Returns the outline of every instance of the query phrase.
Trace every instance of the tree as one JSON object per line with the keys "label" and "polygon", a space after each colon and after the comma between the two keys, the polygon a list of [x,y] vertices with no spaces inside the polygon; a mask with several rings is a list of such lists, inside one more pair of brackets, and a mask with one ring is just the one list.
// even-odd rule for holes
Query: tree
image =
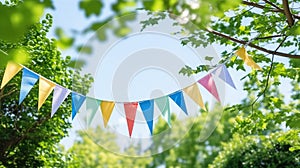
{"label": "tree", "polygon": [[[95,128],[91,128],[87,130],[78,131],[79,136],[80,134],[80,139],[76,141],[74,145],[68,150],[68,154],[73,155],[73,161],[67,167],[81,167],[98,168],[105,167],[110,168],[121,167],[119,168],[126,167],[134,167],[132,168],[144,167],[151,162],[151,158],[142,157],[144,158],[139,157],[131,158],[128,156],[117,154],[107,150],[98,144],[96,143],[106,143],[102,146],[107,146],[115,151],[120,150],[117,144],[114,140],[116,139],[115,135],[104,130],[99,126]],[[136,155],[135,150],[133,150],[134,146],[132,146],[126,149],[131,155]]]}
{"label": "tree", "polygon": [[285,133],[274,133],[267,137],[254,135],[245,137],[237,134],[234,137],[231,142],[224,144],[224,148],[215,159],[213,163],[210,167],[218,167],[222,168],[229,167],[227,168],[238,167],[288,167],[292,168],[300,166],[299,164],[300,152],[295,148],[291,148],[295,143],[300,144],[299,138],[298,131],[292,131],[292,130]]}
{"label": "tree", "polygon": [[[0,91],[0,104],[1,108],[0,118],[1,122],[0,127],[0,165],[7,167],[40,167],[49,166],[62,167],[68,159],[63,157],[63,153],[60,152],[58,144],[62,138],[66,136],[71,125],[69,119],[71,112],[71,99],[69,98],[61,106],[53,118],[50,117],[51,111],[51,104],[52,96],[50,96],[40,110],[37,110],[38,94],[38,86],[36,85],[21,105],[18,102],[21,74],[19,73],[5,88]],[[0,48],[2,52],[12,51],[15,49],[23,48],[31,59],[25,66],[39,74],[67,88],[71,88],[72,84],[72,74],[76,74],[71,69],[67,69],[70,58],[63,59],[55,44],[55,40],[51,40],[47,39],[46,35],[52,23],[52,19],[51,15],[47,15],[45,20],[42,20],[41,23],[37,23],[30,27],[29,31],[17,42],[12,43],[0,40]],[[89,86],[90,78],[83,78],[77,75],[74,79],[86,83],[82,88],[72,88],[84,93]],[[2,78],[5,69],[1,69],[0,73]],[[18,57],[22,57],[21,53],[17,52]]]}
{"label": "tree", "polygon": [[[167,167],[207,167],[211,163],[221,150],[221,143],[229,141],[232,136],[231,130],[234,124],[235,120],[236,113],[223,113],[223,108],[217,103],[212,110],[208,112],[201,109],[201,115],[198,117],[189,119],[189,121],[192,126],[191,128],[183,138],[180,130],[185,124],[181,124],[182,121],[177,120],[173,116],[172,127],[170,129],[170,133],[166,134],[163,138],[155,139],[154,137],[152,146],[149,150],[155,154],[159,150],[165,151],[155,155],[153,155],[153,162],[149,164],[149,167],[157,167],[163,165]],[[155,132],[161,132],[167,128],[168,126],[165,121],[161,121],[156,125]],[[165,148],[170,144],[174,144],[175,141],[179,144],[171,148]]]}

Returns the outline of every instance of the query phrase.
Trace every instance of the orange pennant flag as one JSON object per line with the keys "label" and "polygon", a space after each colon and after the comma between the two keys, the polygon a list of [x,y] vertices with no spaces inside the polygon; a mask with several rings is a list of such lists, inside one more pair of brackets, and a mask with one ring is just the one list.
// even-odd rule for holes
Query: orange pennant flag
{"label": "orange pennant flag", "polygon": [[44,103],[47,98],[50,94],[56,85],[52,82],[42,77],[40,77],[39,84],[39,92],[38,107],[38,111]]}
{"label": "orange pennant flag", "polygon": [[188,87],[183,89],[184,92],[199,105],[202,109],[206,110],[206,108],[203,102],[203,100],[199,89],[197,83],[194,84]]}
{"label": "orange pennant flag", "polygon": [[262,70],[262,68],[257,64],[255,62],[252,58],[253,57],[249,56],[245,48],[243,47],[241,47],[241,48],[237,50],[235,54],[241,58],[245,63],[247,65],[256,70]]}
{"label": "orange pennant flag", "polygon": [[101,110],[104,123],[105,128],[106,127],[111,115],[115,104],[114,102],[102,101],[100,105]]}
{"label": "orange pennant flag", "polygon": [[4,75],[2,80],[1,89],[17,74],[20,70],[22,70],[23,67],[20,65],[12,62],[8,62],[7,66],[6,67]]}

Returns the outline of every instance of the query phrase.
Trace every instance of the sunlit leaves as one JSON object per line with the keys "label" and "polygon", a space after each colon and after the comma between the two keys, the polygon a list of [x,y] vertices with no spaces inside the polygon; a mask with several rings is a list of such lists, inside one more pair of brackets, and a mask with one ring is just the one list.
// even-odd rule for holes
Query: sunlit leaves
{"label": "sunlit leaves", "polygon": [[299,131],[289,131],[287,132],[283,132],[272,134],[267,137],[254,135],[254,136],[243,137],[239,135],[235,135],[231,142],[224,144],[224,151],[220,152],[218,156],[210,167],[218,167],[222,168],[237,167],[292,167],[299,167],[299,146],[300,140],[298,136]]}
{"label": "sunlit leaves", "polygon": [[6,64],[10,61],[11,61],[22,64],[27,63],[27,62],[29,59],[29,54],[26,49],[22,48],[19,48],[15,49],[9,50],[9,52],[7,53],[3,51],[0,50],[0,58],[1,62],[0,63],[0,67],[2,67],[6,66]]}
{"label": "sunlit leaves", "polygon": [[42,15],[44,11],[44,6],[36,1],[25,1],[21,3],[18,4],[20,5],[12,6],[0,5],[0,9],[1,13],[0,18],[0,39],[10,42],[15,42],[19,40],[25,33],[32,24],[39,22],[40,18]]}
{"label": "sunlit leaves", "polygon": [[103,5],[102,1],[98,0],[81,0],[79,4],[80,9],[81,9],[85,12],[85,16],[88,17],[92,15],[100,15],[102,7],[103,7]]}
{"label": "sunlit leaves", "polygon": [[64,29],[58,28],[55,30],[55,34],[57,37],[56,43],[58,47],[62,49],[66,49],[72,46],[74,42],[74,39],[71,37],[67,36],[63,30]]}

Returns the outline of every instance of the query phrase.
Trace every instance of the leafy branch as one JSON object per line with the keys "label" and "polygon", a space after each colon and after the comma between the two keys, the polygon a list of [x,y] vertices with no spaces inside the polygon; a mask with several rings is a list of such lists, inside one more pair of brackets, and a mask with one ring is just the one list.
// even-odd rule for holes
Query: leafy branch
{"label": "leafy branch", "polygon": [[286,53],[281,52],[277,52],[277,50],[269,50],[265,48],[261,47],[250,42],[250,44],[248,41],[242,40],[237,39],[222,33],[208,28],[204,29],[208,32],[213,34],[224,38],[232,41],[235,42],[245,45],[247,44],[247,45],[251,47],[267,53],[276,55],[289,58],[294,58],[299,59],[300,57],[300,55],[294,55]]}

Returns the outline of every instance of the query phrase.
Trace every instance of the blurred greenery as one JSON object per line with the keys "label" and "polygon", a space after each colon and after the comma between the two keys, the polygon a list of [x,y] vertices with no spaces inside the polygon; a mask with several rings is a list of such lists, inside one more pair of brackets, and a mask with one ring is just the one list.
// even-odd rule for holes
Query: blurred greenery
{"label": "blurred greenery", "polygon": [[[188,34],[182,40],[182,44],[197,47],[216,43],[227,47],[222,53],[222,58],[221,62],[225,62],[227,67],[240,71],[246,71],[243,61],[232,55],[242,45],[246,45],[249,55],[262,66],[262,71],[250,71],[239,81],[244,83],[243,89],[248,95],[241,103],[227,107],[223,110],[216,105],[212,111],[206,112],[202,111],[189,133],[182,139],[181,143],[170,149],[166,148],[170,142],[177,140],[182,137],[165,136],[162,140],[153,138],[153,146],[145,152],[154,153],[163,149],[163,153],[154,155],[150,158],[131,158],[119,156],[104,150],[92,142],[98,140],[88,138],[86,134],[79,131],[81,139],[75,142],[74,146],[66,151],[58,145],[59,141],[67,135],[67,131],[71,126],[68,120],[71,109],[71,101],[69,97],[52,119],[50,119],[51,95],[39,112],[36,110],[37,94],[37,86],[34,87],[31,93],[22,105],[18,105],[18,90],[21,77],[19,73],[5,88],[0,91],[0,104],[1,108],[0,119],[0,167],[156,167],[160,166],[171,167],[300,167],[300,149],[299,145],[300,133],[300,70],[299,53],[300,49],[299,22],[300,14],[299,5],[300,1],[250,0],[246,1],[218,0],[207,1],[203,0],[155,0],[151,1],[137,0],[117,0],[109,5],[114,14],[100,20],[103,8],[108,2],[99,0],[80,0],[78,7],[87,18],[96,17],[95,21],[91,22],[81,33],[85,34],[94,32],[102,26],[106,32],[97,34],[99,41],[106,41],[108,30],[112,30],[117,37],[124,37],[131,31],[126,23],[136,19],[136,15],[129,13],[138,9],[144,9],[148,11],[149,19],[141,22],[143,28],[155,25],[168,17],[176,21],[176,25],[182,25],[182,34]],[[52,24],[52,16],[43,12],[47,8],[55,9],[52,0],[6,0],[0,4],[0,77],[4,72],[4,65],[11,60],[25,65],[36,72],[66,87],[70,87],[73,78],[73,90],[84,94],[88,91],[89,85],[93,80],[88,74],[84,76],[80,75],[80,68],[85,65],[83,61],[78,64],[68,56],[63,59],[57,47],[64,49],[72,47],[83,52],[91,53],[93,49],[76,43],[76,35],[68,35],[63,28],[56,28],[57,39],[48,39],[46,36]],[[99,134],[99,138],[107,138],[107,142],[117,149],[117,144],[111,141],[116,137],[100,129],[88,130],[89,134]],[[180,71],[187,76],[203,71],[207,71],[209,67],[200,64],[195,70],[187,66]],[[175,136],[180,130],[180,125],[173,115],[173,122],[171,131]],[[153,132],[160,132],[168,127],[165,122],[159,122]],[[117,19],[116,25],[106,24],[112,19],[125,15],[125,19]],[[272,54],[285,57],[287,61],[272,58]],[[286,8],[281,2],[287,2],[290,8]],[[216,129],[211,132],[206,128],[213,128],[217,125]],[[196,25],[197,29],[190,25]],[[134,146],[130,149],[139,148]],[[42,20],[44,14],[46,19]]]}
{"label": "blurred greenery", "polygon": [[[39,111],[37,111],[38,93],[38,87],[36,84],[23,103],[19,105],[18,101],[21,78],[21,73],[18,73],[7,85],[4,89],[0,90],[0,165],[6,167],[64,167],[70,158],[64,155],[63,151],[58,144],[63,137],[67,136],[68,130],[71,126],[69,120],[71,109],[71,99],[67,98],[66,102],[62,104],[52,119],[50,119],[52,96],[50,96]],[[45,36],[52,24],[52,19],[51,15],[47,15],[45,20],[35,24],[30,27],[25,35],[15,43],[0,41],[0,50],[24,60],[30,58],[24,65],[39,74],[67,88],[72,88],[72,82],[77,80],[77,83],[81,83],[79,88],[74,87],[73,89],[81,93],[85,94],[90,86],[91,80],[88,76],[82,77],[75,71],[68,68],[69,59],[63,59],[55,44],[55,40],[50,40]],[[0,76],[2,77],[5,69],[1,67]]]}
{"label": "blurred greenery", "polygon": [[98,168],[106,167],[109,168],[115,168],[130,167],[135,168],[144,167],[152,161],[151,157],[129,157],[132,156],[138,156],[137,151],[142,150],[137,146],[131,146],[125,149],[130,156],[122,155],[114,153],[103,147],[104,146],[109,147],[110,150],[116,151],[120,150],[118,145],[116,141],[116,135],[112,134],[98,126],[95,128],[91,128],[87,130],[77,131],[80,137],[68,151],[68,154],[74,156],[72,162],[69,163],[68,167],[73,168],[79,167]]}

